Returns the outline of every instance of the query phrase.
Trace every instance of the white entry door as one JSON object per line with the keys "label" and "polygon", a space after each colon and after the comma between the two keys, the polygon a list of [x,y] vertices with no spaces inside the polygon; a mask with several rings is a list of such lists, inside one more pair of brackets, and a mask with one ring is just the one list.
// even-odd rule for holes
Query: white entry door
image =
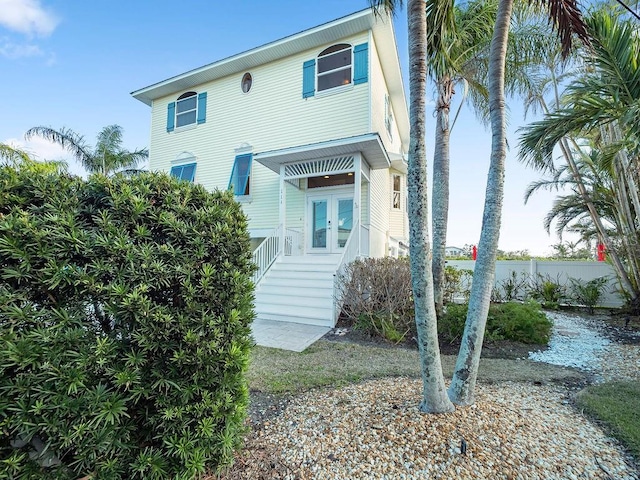
{"label": "white entry door", "polygon": [[308,197],[308,219],[309,231],[308,252],[313,253],[339,253],[343,251],[353,227],[353,196],[349,194],[329,194],[331,195],[313,196]]}

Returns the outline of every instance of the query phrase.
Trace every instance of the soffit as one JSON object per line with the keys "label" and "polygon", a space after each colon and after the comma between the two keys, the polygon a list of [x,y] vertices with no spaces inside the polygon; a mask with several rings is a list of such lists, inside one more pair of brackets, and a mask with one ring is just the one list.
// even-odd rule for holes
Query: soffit
{"label": "soffit", "polygon": [[391,163],[388,155],[378,135],[374,134],[367,134],[358,136],[299,146],[264,152],[256,153],[253,159],[279,174],[281,165],[310,161],[322,158],[341,157],[347,157],[356,153],[361,153],[364,159],[371,169],[389,168]]}

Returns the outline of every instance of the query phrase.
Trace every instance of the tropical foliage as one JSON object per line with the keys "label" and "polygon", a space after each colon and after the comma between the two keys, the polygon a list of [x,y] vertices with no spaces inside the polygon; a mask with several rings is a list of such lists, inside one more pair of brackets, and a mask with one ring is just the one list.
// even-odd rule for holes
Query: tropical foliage
{"label": "tropical foliage", "polygon": [[[573,74],[556,108],[547,112],[543,119],[530,125],[523,130],[520,145],[520,156],[528,164],[547,175],[530,186],[527,196],[541,189],[563,189],[567,192],[558,197],[545,220],[545,226],[549,229],[555,220],[557,232],[577,230],[585,240],[603,242],[622,286],[635,310],[640,307],[640,202],[638,188],[639,182],[640,136],[636,127],[640,118],[640,46],[635,23],[607,10],[593,12],[585,21],[592,39],[592,53],[585,57],[584,66]],[[552,156],[556,145],[563,151],[562,162],[557,165]]]}
{"label": "tropical foliage", "polygon": [[20,480],[98,478],[121,479],[194,479],[230,462],[243,433],[248,394],[244,375],[248,362],[253,293],[251,255],[245,217],[229,192],[208,193],[203,187],[158,174],[90,178],[88,182],[70,175],[40,174],[24,169],[0,167],[0,432],[0,477]]}
{"label": "tropical foliage", "polygon": [[123,138],[123,132],[122,127],[115,125],[105,126],[99,133],[95,147],[91,147],[81,135],[68,128],[62,128],[58,130],[48,127],[40,126],[29,129],[25,135],[26,139],[38,136],[57,144],[71,153],[74,158],[90,173],[100,173],[104,175],[108,175],[121,170],[134,169],[142,162],[148,158],[148,150],[142,149],[131,151],[122,148]]}

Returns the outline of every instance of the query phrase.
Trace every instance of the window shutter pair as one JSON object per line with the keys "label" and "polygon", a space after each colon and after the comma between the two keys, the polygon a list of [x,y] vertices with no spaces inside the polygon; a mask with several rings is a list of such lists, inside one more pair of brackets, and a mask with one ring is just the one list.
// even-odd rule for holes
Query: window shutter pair
{"label": "window shutter pair", "polygon": [[[206,114],[207,92],[203,92],[198,95],[197,114],[197,124],[202,124],[206,122]],[[172,132],[175,128],[175,116],[176,102],[171,102],[168,104],[167,115],[167,132]]]}
{"label": "window shutter pair", "polygon": [[[354,47],[353,51],[354,59],[354,64],[353,83],[356,85],[368,82],[368,43],[364,43]],[[307,61],[303,63],[303,98],[313,97],[315,94],[316,68],[316,63],[315,59]]]}

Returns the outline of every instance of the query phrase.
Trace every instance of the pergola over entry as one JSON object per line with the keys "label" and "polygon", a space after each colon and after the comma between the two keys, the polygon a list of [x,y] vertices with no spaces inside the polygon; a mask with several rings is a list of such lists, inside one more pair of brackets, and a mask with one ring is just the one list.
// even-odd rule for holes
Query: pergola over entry
{"label": "pergola over entry", "polygon": [[[326,175],[333,175],[353,173],[354,179],[353,206],[353,216],[360,225],[361,209],[360,203],[363,179],[368,183],[370,169],[385,169],[391,167],[391,162],[378,134],[367,134],[359,136],[288,148],[255,154],[254,159],[278,174],[280,178],[279,199],[279,217],[281,245],[284,245],[286,228],[286,196],[285,181],[300,189],[299,183],[301,179]],[[360,235],[360,229],[356,227],[356,235]],[[360,245],[360,238],[355,239]]]}

